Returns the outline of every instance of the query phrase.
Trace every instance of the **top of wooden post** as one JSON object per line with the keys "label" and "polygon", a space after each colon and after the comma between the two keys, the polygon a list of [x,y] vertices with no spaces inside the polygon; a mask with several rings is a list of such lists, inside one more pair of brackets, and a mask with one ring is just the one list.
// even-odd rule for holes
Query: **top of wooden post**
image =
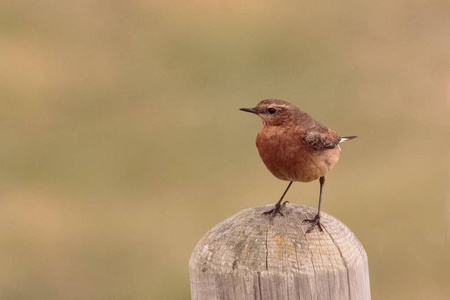
{"label": "top of wooden post", "polygon": [[[362,245],[348,227],[335,218],[325,213],[321,213],[321,223],[324,229],[321,233],[317,227],[310,233],[305,234],[310,225],[309,223],[302,224],[303,219],[315,217],[316,210],[302,205],[288,204],[282,209],[284,216],[277,215],[273,216],[261,215],[273,206],[256,207],[244,210],[227,219],[214,227],[200,240],[191,256],[190,265],[192,299],[359,299],[370,299],[367,256]],[[249,297],[243,295],[254,295]]]}

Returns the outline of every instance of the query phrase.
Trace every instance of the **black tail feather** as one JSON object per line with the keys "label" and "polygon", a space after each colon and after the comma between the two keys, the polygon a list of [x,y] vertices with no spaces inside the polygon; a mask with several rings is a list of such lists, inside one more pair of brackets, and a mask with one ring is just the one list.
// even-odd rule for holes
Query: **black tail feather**
{"label": "black tail feather", "polygon": [[345,137],[341,137],[341,141],[345,141],[350,140],[358,137],[356,136],[349,136]]}

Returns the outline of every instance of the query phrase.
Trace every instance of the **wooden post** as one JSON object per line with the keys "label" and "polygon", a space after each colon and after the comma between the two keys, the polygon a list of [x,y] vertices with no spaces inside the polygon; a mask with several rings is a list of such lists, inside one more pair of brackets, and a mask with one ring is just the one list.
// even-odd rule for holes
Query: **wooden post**
{"label": "wooden post", "polygon": [[227,219],[213,228],[202,237],[192,254],[189,265],[190,271],[191,295],[193,300],[238,299],[307,299],[311,300],[322,299],[338,300],[345,299],[363,300],[370,299],[369,275],[367,255],[362,245],[348,227],[335,218],[325,213],[321,213],[321,222],[325,230],[321,232],[316,228],[312,233],[304,234],[310,224],[301,222],[306,218],[314,218],[316,210],[302,205],[288,204],[282,210],[284,216],[267,216],[261,214],[273,206],[266,206],[246,209]]}

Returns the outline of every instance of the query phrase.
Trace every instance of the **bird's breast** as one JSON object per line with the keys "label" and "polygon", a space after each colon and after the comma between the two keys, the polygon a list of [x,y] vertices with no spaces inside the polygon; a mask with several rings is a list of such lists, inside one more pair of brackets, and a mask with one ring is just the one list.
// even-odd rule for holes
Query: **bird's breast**
{"label": "bird's breast", "polygon": [[259,153],[265,165],[274,176],[282,180],[307,182],[315,180],[326,174],[328,170],[331,170],[338,161],[340,152],[339,148],[316,151],[310,148],[303,140],[305,133],[300,130],[288,130],[275,127],[264,127],[262,131],[257,135],[256,143]]}

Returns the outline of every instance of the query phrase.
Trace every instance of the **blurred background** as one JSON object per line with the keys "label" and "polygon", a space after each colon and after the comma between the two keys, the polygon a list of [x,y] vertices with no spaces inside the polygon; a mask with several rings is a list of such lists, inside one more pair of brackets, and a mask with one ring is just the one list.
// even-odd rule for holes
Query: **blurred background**
{"label": "blurred background", "polygon": [[[239,107],[252,107],[265,98],[288,100],[342,135],[359,135],[358,139],[344,144],[340,162],[327,178],[322,208],[348,225],[360,239],[369,256],[372,299],[450,299],[450,159],[450,1],[441,0],[338,1],[189,1],[5,1],[0,4],[0,299],[190,299],[188,260],[198,240],[214,225],[243,209],[277,202],[287,183],[273,177],[260,160],[254,141],[262,123],[258,117],[238,111]],[[288,201],[316,207],[319,183],[295,183],[286,197]]]}

